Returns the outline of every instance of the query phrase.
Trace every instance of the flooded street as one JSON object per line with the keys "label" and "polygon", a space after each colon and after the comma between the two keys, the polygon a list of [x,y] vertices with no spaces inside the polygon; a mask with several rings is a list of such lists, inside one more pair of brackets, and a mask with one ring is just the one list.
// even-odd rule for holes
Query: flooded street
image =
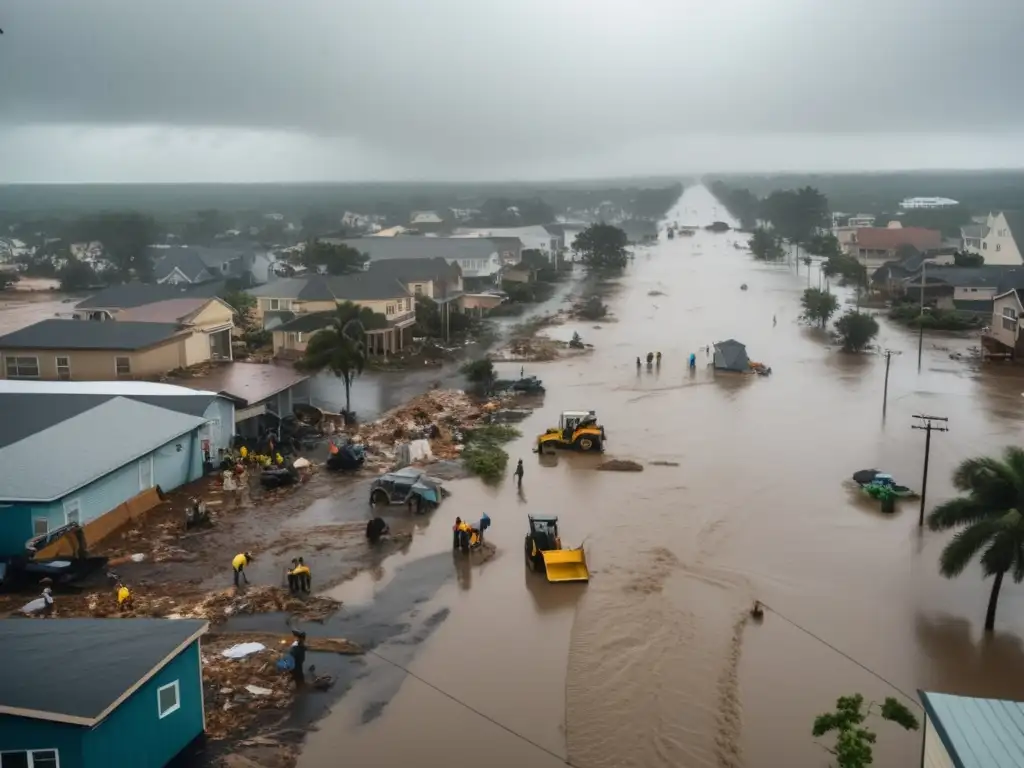
{"label": "flooded street", "polygon": [[[522,495],[508,482],[493,490],[472,479],[449,483],[453,496],[417,536],[408,552],[334,592],[353,611],[386,590],[402,567],[430,555],[449,559],[451,519],[490,513],[499,556],[480,567],[431,569],[430,586],[388,603],[411,634],[381,639],[377,653],[410,669],[430,686],[371,656],[368,671],[308,740],[301,766],[329,765],[339,754],[358,765],[555,766],[565,754],[576,766],[763,766],[824,764],[826,755],[810,736],[811,721],[842,695],[860,691],[869,700],[897,694],[858,663],[910,694],[923,687],[986,696],[1019,696],[1024,684],[1024,591],[1012,585],[1001,596],[996,635],[983,640],[980,629],[989,586],[973,568],[953,582],[939,577],[936,560],[947,535],[918,531],[916,502],[902,502],[895,517],[883,517],[845,482],[859,468],[880,467],[919,487],[925,437],[910,426],[915,412],[949,417],[950,431],[933,438],[928,507],[950,496],[949,472],[960,459],[1016,442],[1024,412],[1021,381],[1005,370],[977,371],[926,340],[922,370],[916,368],[916,337],[883,321],[879,344],[902,352],[892,363],[887,421],[881,419],[884,360],[877,355],[845,356],[826,348],[822,336],[796,322],[805,279],[786,266],[759,265],[732,244],[745,235],[700,233],[641,250],[609,301],[617,320],[579,330],[597,349],[591,357],[529,366],[547,385],[546,402],[522,426],[524,437],[509,450],[527,466]],[[644,462],[643,473],[596,472],[597,457],[560,454],[556,466],[543,466],[530,450],[535,436],[565,409],[596,409],[609,435],[608,456]],[[584,541],[594,577],[589,585],[552,585],[530,577],[521,548],[528,512],[559,514],[565,543]],[[751,357],[774,367],[772,378],[714,376],[700,352],[694,374],[685,369],[689,352],[731,336],[746,343]],[[877,765],[907,764],[919,752],[920,736],[882,726],[876,751]],[[670,219],[699,225],[726,216],[704,188],[687,190]],[[661,350],[665,359],[660,371],[636,373],[635,356]],[[773,608],[760,626],[744,620],[755,597]],[[434,689],[431,684],[535,743],[530,745]],[[415,633],[423,617],[431,617],[429,632]]]}

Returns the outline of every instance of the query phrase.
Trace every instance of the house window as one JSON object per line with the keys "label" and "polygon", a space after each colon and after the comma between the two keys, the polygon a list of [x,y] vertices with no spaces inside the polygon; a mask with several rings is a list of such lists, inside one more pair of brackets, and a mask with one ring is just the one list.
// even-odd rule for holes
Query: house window
{"label": "house window", "polygon": [[395,305],[391,304],[387,304],[389,305],[386,305],[386,313],[387,315],[391,315],[395,313]]}
{"label": "house window", "polygon": [[11,379],[22,378],[39,378],[39,372],[38,357],[7,357],[5,360],[7,378]]}
{"label": "house window", "polygon": [[57,376],[58,380],[67,381],[71,380],[70,358],[66,356],[57,356],[55,359]]}
{"label": "house window", "polygon": [[119,357],[121,356],[115,358],[115,373],[119,376],[126,376],[131,374],[130,357]]}
{"label": "house window", "polygon": [[985,250],[987,249],[987,241],[983,241],[982,244],[982,249]]}
{"label": "house window", "polygon": [[81,524],[81,504],[79,499],[72,499],[70,500],[64,501],[63,506],[65,517],[65,523],[68,524],[74,523]]}
{"label": "house window", "polygon": [[33,537],[45,535],[49,532],[48,518],[33,518]]}
{"label": "house window", "polygon": [[180,698],[179,681],[176,681],[160,687],[157,691],[159,719],[162,719],[167,716],[180,709]]}
{"label": "house window", "polygon": [[23,751],[0,752],[0,768],[60,768],[59,761],[59,752],[55,749]]}
{"label": "house window", "polygon": [[280,309],[280,301],[277,299],[269,299],[268,302],[269,310],[276,311]]}
{"label": "house window", "polygon": [[414,287],[414,295],[418,296],[422,296],[423,292],[423,286],[420,284],[415,284]]}
{"label": "house window", "polygon": [[303,343],[303,333],[301,332],[297,332],[296,335],[296,339],[297,343]]}
{"label": "house window", "polygon": [[1016,329],[1018,320],[1016,309],[1012,307],[1004,307],[1002,311],[1002,326],[1004,330],[1013,331]]}

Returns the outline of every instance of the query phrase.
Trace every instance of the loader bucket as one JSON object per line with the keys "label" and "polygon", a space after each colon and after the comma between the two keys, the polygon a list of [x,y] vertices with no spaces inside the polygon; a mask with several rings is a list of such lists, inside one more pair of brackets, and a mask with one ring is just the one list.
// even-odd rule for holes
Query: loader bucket
{"label": "loader bucket", "polygon": [[586,561],[586,557],[583,548],[571,549],[551,550],[542,552],[548,582],[585,581],[589,581],[589,572]]}

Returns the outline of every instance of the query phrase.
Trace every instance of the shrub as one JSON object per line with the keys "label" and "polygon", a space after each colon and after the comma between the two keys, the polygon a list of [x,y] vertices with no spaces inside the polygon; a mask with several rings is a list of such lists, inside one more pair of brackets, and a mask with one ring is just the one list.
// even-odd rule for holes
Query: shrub
{"label": "shrub", "polygon": [[463,461],[468,471],[482,478],[485,482],[494,483],[500,480],[504,476],[509,457],[507,453],[494,441],[485,440],[480,442],[472,441],[467,444],[462,456]]}

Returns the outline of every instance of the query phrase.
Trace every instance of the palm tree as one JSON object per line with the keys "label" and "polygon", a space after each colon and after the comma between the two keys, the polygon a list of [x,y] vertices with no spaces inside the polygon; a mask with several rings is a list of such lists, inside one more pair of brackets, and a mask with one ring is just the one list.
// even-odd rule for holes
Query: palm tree
{"label": "palm tree", "polygon": [[339,304],[330,326],[317,332],[310,338],[302,359],[296,364],[301,370],[317,372],[327,369],[344,381],[346,400],[346,413],[351,413],[350,395],[352,383],[363,372],[366,362],[365,331],[387,327],[386,318],[368,308],[347,301]]}
{"label": "palm tree", "polygon": [[1024,517],[1019,510],[1024,509],[1024,448],[1006,447],[1001,458],[981,457],[964,460],[953,474],[953,485],[964,494],[937,507],[928,515],[928,526],[932,531],[960,528],[940,555],[940,571],[946,578],[953,578],[961,574],[978,553],[984,575],[994,577],[985,620],[985,631],[993,631],[998,599],[1004,576],[1009,572],[1016,584],[1024,580]]}

